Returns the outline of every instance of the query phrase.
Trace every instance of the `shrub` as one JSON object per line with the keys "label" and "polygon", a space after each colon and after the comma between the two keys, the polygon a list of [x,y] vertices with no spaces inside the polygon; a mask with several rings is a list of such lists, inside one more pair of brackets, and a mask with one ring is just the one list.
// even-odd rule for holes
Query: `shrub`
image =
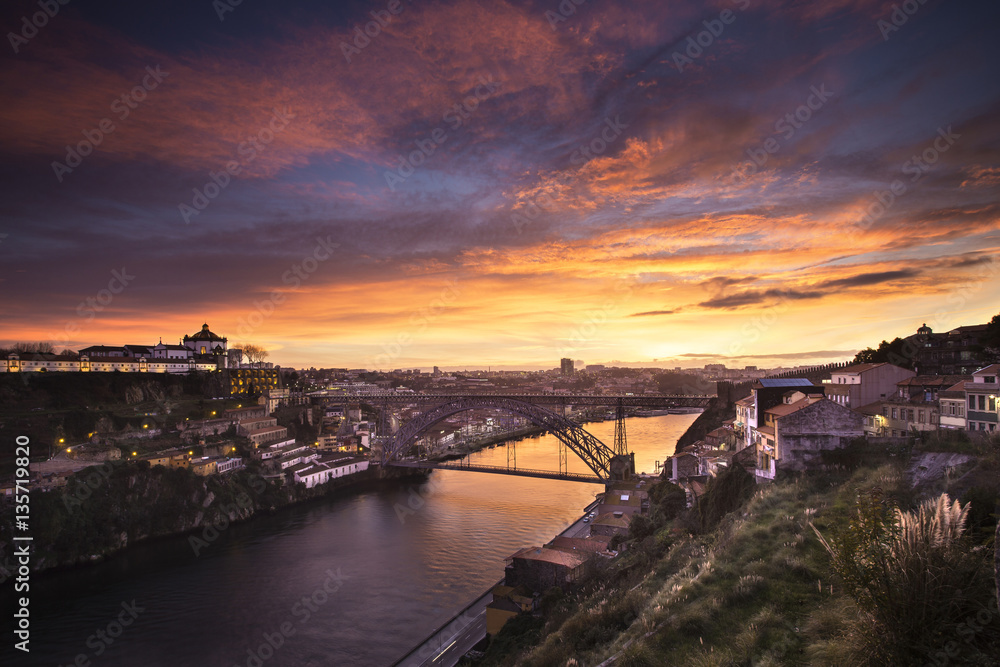
{"label": "shrub", "polygon": [[[952,501],[946,494],[925,502],[914,512],[904,512],[885,501],[879,489],[859,497],[849,525],[828,540],[813,527],[831,557],[834,570],[842,580],[846,591],[857,603],[862,615],[857,629],[864,641],[862,659],[872,664],[920,664],[956,637],[967,619],[986,609],[992,593],[983,550],[974,550],[963,536],[968,507]],[[967,638],[970,651],[985,651],[997,641],[996,623],[990,623],[994,628]]]}
{"label": "shrub", "polygon": [[704,530],[711,529],[728,513],[742,506],[754,493],[756,489],[756,483],[754,477],[748,473],[739,465],[735,465],[728,468],[709,481],[705,494],[699,501],[699,509]]}

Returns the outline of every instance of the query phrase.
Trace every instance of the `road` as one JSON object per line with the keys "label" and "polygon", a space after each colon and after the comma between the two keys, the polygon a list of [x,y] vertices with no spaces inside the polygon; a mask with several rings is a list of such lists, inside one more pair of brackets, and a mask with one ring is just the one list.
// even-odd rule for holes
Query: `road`
{"label": "road", "polygon": [[395,663],[393,667],[453,667],[459,659],[486,636],[486,607],[492,600],[492,588],[407,655]]}

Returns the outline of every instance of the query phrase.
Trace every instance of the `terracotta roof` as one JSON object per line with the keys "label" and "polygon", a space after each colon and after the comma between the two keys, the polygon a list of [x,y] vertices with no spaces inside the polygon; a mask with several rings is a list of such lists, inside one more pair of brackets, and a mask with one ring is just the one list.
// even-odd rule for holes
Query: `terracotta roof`
{"label": "terracotta roof", "polygon": [[252,436],[276,432],[280,430],[286,430],[286,427],[280,426],[272,426],[254,430],[249,432],[248,437],[252,437]]}
{"label": "terracotta roof", "polygon": [[560,536],[555,538],[547,545],[554,549],[595,553],[607,551],[608,541],[602,541],[586,538],[573,538]]}
{"label": "terracotta roof", "polygon": [[789,404],[779,404],[772,408],[766,409],[765,414],[772,414],[779,418],[795,412],[824,399],[822,396],[814,395],[809,395],[804,398]]}
{"label": "terracotta roof", "polygon": [[508,599],[504,598],[495,598],[486,606],[489,608],[505,611],[520,613],[522,611],[520,606]]}
{"label": "terracotta roof", "polygon": [[945,375],[939,376],[923,375],[919,375],[900,381],[895,384],[899,387],[910,386],[918,386],[923,387],[928,386],[951,386],[958,382],[969,381],[972,379],[970,375]]}
{"label": "terracotta roof", "polygon": [[540,561],[563,566],[570,568],[575,568],[585,563],[589,559],[585,556],[575,552],[570,552],[542,547],[531,547],[522,550],[514,554],[511,559],[518,558],[524,560]]}
{"label": "terracotta roof", "polygon": [[882,415],[881,401],[877,401],[855,409],[855,412],[865,415],[871,416]]}

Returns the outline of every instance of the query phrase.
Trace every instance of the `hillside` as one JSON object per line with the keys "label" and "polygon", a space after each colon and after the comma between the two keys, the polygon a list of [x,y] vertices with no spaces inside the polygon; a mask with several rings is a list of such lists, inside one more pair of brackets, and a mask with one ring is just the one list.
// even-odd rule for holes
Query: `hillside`
{"label": "hillside", "polygon": [[[905,457],[886,452],[850,457],[852,470],[845,466],[750,489],[744,501],[738,474],[711,486],[701,505],[657,525],[649,536],[632,539],[627,552],[610,563],[589,587],[565,597],[555,588],[544,595],[541,614],[519,616],[494,638],[480,666],[630,665],[726,665],[995,664],[1000,651],[1000,615],[997,611],[992,537],[1000,467],[996,441],[978,449],[959,473],[912,486]],[[890,521],[893,508],[915,509],[919,501],[946,491],[970,504],[963,534],[946,549],[915,550],[925,567],[914,567],[913,555],[887,556],[887,546],[900,529]],[[812,527],[841,550],[836,564]],[[883,588],[871,568],[888,558],[889,563]]]}

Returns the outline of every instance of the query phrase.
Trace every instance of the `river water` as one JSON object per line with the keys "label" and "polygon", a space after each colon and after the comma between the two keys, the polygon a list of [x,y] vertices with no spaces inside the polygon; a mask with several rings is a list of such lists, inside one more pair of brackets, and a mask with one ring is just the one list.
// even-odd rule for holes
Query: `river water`
{"label": "river water", "polygon": [[[102,564],[32,577],[30,594],[31,654],[13,650],[9,629],[0,651],[0,665],[57,665],[257,667],[391,664],[503,576],[504,558],[524,546],[544,544],[575,519],[603,487],[593,484],[452,471],[433,471],[427,483],[348,495],[290,508],[229,528],[196,555],[187,537],[140,544]],[[664,461],[696,415],[668,415],[627,420],[628,445],[636,453],[636,471],[653,472],[655,460]],[[546,435],[516,443],[518,467],[559,470],[557,438]],[[507,447],[498,446],[473,455],[473,463],[506,465]],[[587,424],[585,428],[609,446],[613,443],[614,421]],[[3,585],[5,628],[11,628],[12,581]],[[571,451],[567,461],[572,472],[590,471]]]}

